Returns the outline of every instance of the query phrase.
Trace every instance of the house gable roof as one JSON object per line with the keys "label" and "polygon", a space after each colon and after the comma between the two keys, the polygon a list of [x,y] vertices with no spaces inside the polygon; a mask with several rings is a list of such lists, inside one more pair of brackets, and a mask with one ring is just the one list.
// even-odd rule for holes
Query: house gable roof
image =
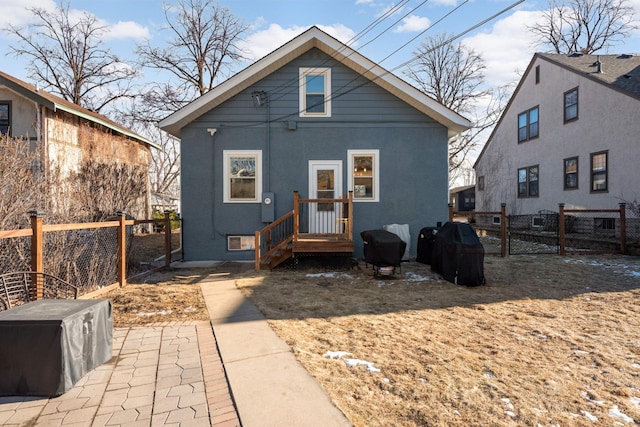
{"label": "house gable roof", "polygon": [[[531,60],[492,132],[474,164],[474,168],[482,157],[494,136],[497,129],[501,124],[513,101],[516,97],[522,85],[527,78],[537,59],[541,59],[602,85],[640,101],[640,56],[622,54],[608,55],[560,54],[536,53]],[[600,64],[600,72],[598,72],[598,60]]]}
{"label": "house gable roof", "polygon": [[94,123],[101,125],[125,136],[142,143],[158,149],[162,148],[155,143],[137,134],[131,130],[113,121],[102,115],[73,103],[55,95],[51,94],[12,76],[0,71],[0,86],[4,86],[26,98],[31,100],[53,111],[61,110]]}
{"label": "house gable roof", "polygon": [[181,129],[189,123],[277,70],[312,48],[317,48],[346,66],[367,78],[413,107],[437,121],[448,129],[449,137],[454,136],[470,127],[471,123],[466,119],[417,89],[316,27],[311,28],[261,59],[233,76],[181,109],[159,122],[162,129],[175,136],[180,137]]}

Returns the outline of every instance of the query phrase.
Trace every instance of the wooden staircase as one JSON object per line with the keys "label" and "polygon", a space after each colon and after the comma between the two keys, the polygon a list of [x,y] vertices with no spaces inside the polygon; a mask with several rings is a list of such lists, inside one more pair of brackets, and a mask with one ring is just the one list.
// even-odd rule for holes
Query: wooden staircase
{"label": "wooden staircase", "polygon": [[[298,192],[294,192],[294,209],[255,233],[255,270],[272,269],[289,259],[300,254],[310,255],[317,254],[352,254],[354,249],[353,234],[353,193],[349,191],[349,196],[336,199],[300,199]],[[329,216],[329,221],[325,226],[322,233],[314,232],[309,232],[309,212],[314,212],[320,204],[325,208],[333,205],[331,212],[336,212]],[[331,227],[325,227],[330,223]]]}

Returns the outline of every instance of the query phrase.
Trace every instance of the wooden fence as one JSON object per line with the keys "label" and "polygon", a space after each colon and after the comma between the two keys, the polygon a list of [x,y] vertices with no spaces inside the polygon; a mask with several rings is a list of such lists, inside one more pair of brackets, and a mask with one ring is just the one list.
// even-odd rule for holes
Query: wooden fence
{"label": "wooden fence", "polygon": [[58,224],[43,224],[44,213],[37,211],[30,211],[31,227],[24,229],[0,231],[0,239],[19,238],[30,238],[30,267],[31,271],[43,272],[45,264],[45,256],[44,245],[46,233],[53,232],[80,230],[89,230],[110,228],[117,230],[117,284],[121,287],[127,284],[126,272],[127,268],[127,226],[146,224],[164,224],[164,266],[169,267],[172,256],[171,239],[171,220],[168,210],[164,214],[164,218],[160,219],[132,220],[126,218],[126,213],[118,212],[117,220],[101,222]]}
{"label": "wooden fence", "polygon": [[[592,214],[598,214],[611,215],[614,220],[612,224],[615,228],[613,236],[616,240],[616,245],[619,249],[619,253],[626,254],[635,250],[629,250],[628,239],[628,223],[626,215],[626,203],[620,203],[618,209],[565,209],[565,204],[561,203],[558,206],[557,220],[558,246],[558,254],[563,255],[569,252],[585,253],[585,250],[569,250],[567,243],[569,236],[588,235],[587,231],[578,229],[575,225],[568,229],[567,224],[574,224],[582,219],[592,218]],[[507,214],[506,204],[502,203],[500,211],[490,212],[471,211],[467,212],[454,212],[453,205],[449,203],[449,221],[454,221],[462,218],[473,225],[475,229],[485,230],[490,229],[499,234],[501,245],[500,256],[507,256],[507,244],[510,232],[510,224],[516,216]],[[498,228],[497,221],[492,226],[485,221],[478,221],[478,218],[484,216],[492,216],[500,219]],[[640,236],[631,232],[635,242],[640,241]],[[602,249],[598,252],[611,252],[611,250]],[[640,219],[634,219],[638,224],[640,228]],[[540,215],[537,213],[530,216]],[[595,253],[599,251],[591,250]]]}

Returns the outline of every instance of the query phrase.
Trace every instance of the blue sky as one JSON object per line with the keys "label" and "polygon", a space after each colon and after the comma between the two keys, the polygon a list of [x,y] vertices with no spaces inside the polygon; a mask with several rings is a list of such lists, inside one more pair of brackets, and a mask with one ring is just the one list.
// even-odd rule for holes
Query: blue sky
{"label": "blue sky", "polygon": [[[244,49],[252,60],[258,59],[289,40],[312,25],[316,25],[346,43],[379,17],[395,3],[385,0],[219,0],[220,5],[228,8],[233,14],[251,28],[245,35]],[[442,33],[459,34],[513,4],[516,0],[478,0],[465,2],[460,0],[409,0],[398,13],[385,20],[352,46],[365,56],[392,71],[412,57],[412,53],[427,36]],[[517,80],[536,50],[526,25],[534,25],[546,3],[546,0],[527,0],[459,40],[482,55],[487,65],[487,84],[493,86]],[[145,38],[151,38],[154,44],[161,42],[166,33],[161,30],[165,23],[161,0],[70,0],[71,10],[92,12],[110,31],[103,43],[125,59],[132,58],[135,45]],[[2,0],[0,7],[0,27],[4,28],[9,23],[22,26],[30,21],[25,6],[54,8],[54,0]],[[6,55],[9,44],[15,42],[3,32],[0,36],[1,70],[29,82],[24,60]],[[635,35],[610,53],[640,53],[640,30]],[[637,21],[640,25],[640,0],[631,0],[630,4],[637,10]],[[459,9],[440,22],[435,24],[458,5]],[[249,64],[239,64],[239,70]],[[405,44],[397,53],[391,53]]]}

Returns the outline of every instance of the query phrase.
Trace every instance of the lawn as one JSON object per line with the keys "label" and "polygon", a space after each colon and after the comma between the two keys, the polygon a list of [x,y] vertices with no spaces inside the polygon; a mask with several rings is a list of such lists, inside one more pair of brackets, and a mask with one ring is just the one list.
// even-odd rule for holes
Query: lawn
{"label": "lawn", "polygon": [[403,264],[402,271],[392,279],[375,279],[371,269],[361,262],[358,268],[341,268],[304,266],[248,275],[237,280],[237,284],[265,315],[273,329],[292,349],[299,361],[322,385],[335,403],[356,426],[501,426],[632,425],[640,420],[640,258],[619,256],[585,256],[531,255],[485,258],[486,285],[469,289],[442,280],[430,271],[429,266],[413,262]]}

